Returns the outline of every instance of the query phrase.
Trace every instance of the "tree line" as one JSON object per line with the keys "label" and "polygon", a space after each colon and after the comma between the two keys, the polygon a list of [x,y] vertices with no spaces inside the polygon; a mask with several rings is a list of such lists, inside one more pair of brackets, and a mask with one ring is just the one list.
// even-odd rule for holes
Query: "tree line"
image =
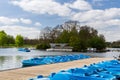
{"label": "tree line", "polygon": [[0,31],[0,46],[2,47],[10,44],[14,44],[15,41],[14,40],[13,36],[9,35],[7,35],[4,31]]}
{"label": "tree line", "polygon": [[120,40],[112,42],[107,42],[107,46],[111,48],[120,48]]}
{"label": "tree line", "polygon": [[80,27],[79,22],[75,21],[68,21],[61,25],[57,25],[57,26],[53,28],[51,27],[47,27],[41,31],[44,31],[42,32],[39,40],[41,40],[38,42],[40,42],[38,46],[36,47],[41,49],[45,49],[49,47],[50,47],[49,44],[50,43],[68,43],[69,46],[73,47],[73,51],[86,51],[88,47],[89,48],[95,48],[98,50],[96,51],[101,51],[105,49],[106,47],[106,42],[104,37],[105,36],[101,34],[99,35],[97,30],[93,28],[86,25],[85,26],[81,26]]}
{"label": "tree line", "polygon": [[15,39],[13,36],[9,35],[7,35],[5,31],[0,31],[0,45],[1,47],[12,46],[10,45],[14,46],[12,45],[19,46],[23,46],[23,41],[24,43],[23,38],[21,35],[17,35]]}
{"label": "tree line", "polygon": [[4,31],[2,31],[4,30],[0,31],[0,47],[12,47],[10,46],[15,47],[21,47],[25,45],[36,45],[38,43],[38,39],[31,39],[25,38],[21,35],[18,35],[14,38],[13,36],[9,35]]}

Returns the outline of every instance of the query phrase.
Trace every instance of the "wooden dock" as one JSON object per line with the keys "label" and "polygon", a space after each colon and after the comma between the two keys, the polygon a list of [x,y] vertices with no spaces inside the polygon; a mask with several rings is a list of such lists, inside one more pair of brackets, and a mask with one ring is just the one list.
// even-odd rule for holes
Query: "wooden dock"
{"label": "wooden dock", "polygon": [[17,69],[5,71],[1,71],[0,74],[0,80],[29,80],[27,79],[35,77],[40,74],[46,76],[47,76],[51,73],[53,72],[57,72],[61,70],[64,70],[77,67],[83,67],[84,65],[88,65],[92,63],[96,63],[101,61],[110,60],[114,58],[90,58],[88,59],[79,60],[68,62],[60,63],[45,65],[30,67]]}

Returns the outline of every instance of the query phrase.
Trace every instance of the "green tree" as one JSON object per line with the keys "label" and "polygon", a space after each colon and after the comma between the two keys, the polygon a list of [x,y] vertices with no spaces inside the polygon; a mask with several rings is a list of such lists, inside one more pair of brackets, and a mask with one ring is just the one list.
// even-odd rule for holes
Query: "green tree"
{"label": "green tree", "polygon": [[7,42],[7,35],[4,31],[0,31],[0,46],[4,46]]}
{"label": "green tree", "polygon": [[13,36],[9,35],[7,35],[7,45],[12,44],[16,43],[15,42],[15,40]]}
{"label": "green tree", "polygon": [[82,48],[81,49],[85,51],[89,46],[90,48],[90,46],[89,42],[92,37],[97,36],[97,32],[98,34],[97,30],[94,29],[88,26],[81,26],[79,33],[79,35],[81,42],[81,46]]}
{"label": "green tree", "polygon": [[61,43],[68,43],[70,38],[69,32],[67,30],[63,30],[63,31],[60,35],[56,40],[56,42]]}
{"label": "green tree", "polygon": [[79,35],[77,30],[75,26],[71,29],[70,34],[69,45],[73,47],[73,51],[80,51],[81,50],[81,46],[80,43],[81,45]]}
{"label": "green tree", "polygon": [[71,29],[70,34],[70,36],[74,36],[78,37],[78,32],[75,26]]}
{"label": "green tree", "polygon": [[75,36],[71,36],[70,40],[69,41],[69,45],[73,47],[73,51],[81,51],[81,45],[80,38]]}
{"label": "green tree", "polygon": [[36,49],[46,49],[50,48],[50,45],[46,43],[40,43],[42,44],[38,44],[36,47]]}
{"label": "green tree", "polygon": [[120,40],[116,41],[115,41],[111,43],[109,41],[108,47],[116,48],[120,48]]}
{"label": "green tree", "polygon": [[100,36],[96,36],[94,37],[90,40],[90,44],[92,48],[95,48],[100,51],[105,49],[106,45],[106,43],[104,38],[101,34]]}
{"label": "green tree", "polygon": [[23,46],[24,40],[22,36],[21,35],[17,35],[15,41],[16,46],[18,47]]}

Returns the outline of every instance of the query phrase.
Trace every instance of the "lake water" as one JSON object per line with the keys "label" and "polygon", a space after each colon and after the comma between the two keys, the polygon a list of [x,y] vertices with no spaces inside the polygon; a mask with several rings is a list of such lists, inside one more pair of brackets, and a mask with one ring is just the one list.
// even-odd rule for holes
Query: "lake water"
{"label": "lake water", "polygon": [[120,55],[120,52],[113,52],[99,53],[88,53],[74,52],[51,52],[36,50],[31,50],[31,52],[22,52],[17,50],[17,48],[0,48],[0,71],[5,70],[17,68],[21,68],[22,66],[21,62],[23,61],[21,60],[29,59],[35,57],[41,56],[45,56],[48,55],[46,56],[53,55],[59,55],[74,54],[83,54],[88,55],[92,57],[104,57],[113,58],[111,57]]}

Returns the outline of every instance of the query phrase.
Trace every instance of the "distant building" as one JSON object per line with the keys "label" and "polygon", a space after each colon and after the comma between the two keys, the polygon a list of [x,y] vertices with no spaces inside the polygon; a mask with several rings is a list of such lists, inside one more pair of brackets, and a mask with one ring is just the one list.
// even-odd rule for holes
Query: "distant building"
{"label": "distant building", "polygon": [[68,44],[66,43],[50,43],[51,48],[45,50],[50,51],[72,51],[73,47],[68,46]]}

